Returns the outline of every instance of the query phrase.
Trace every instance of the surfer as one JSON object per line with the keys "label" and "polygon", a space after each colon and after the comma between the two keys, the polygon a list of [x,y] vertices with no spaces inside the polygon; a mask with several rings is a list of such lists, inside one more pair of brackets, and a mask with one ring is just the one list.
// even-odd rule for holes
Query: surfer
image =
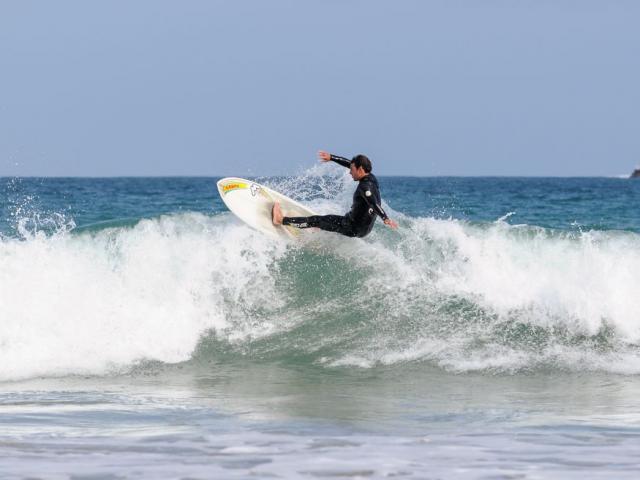
{"label": "surfer", "polygon": [[371,232],[377,216],[380,216],[385,224],[394,229],[398,226],[396,222],[389,218],[381,206],[381,200],[377,178],[371,172],[372,168],[371,161],[364,155],[356,155],[351,160],[319,150],[318,155],[321,162],[332,161],[342,166],[350,169],[350,173],[353,180],[359,182],[353,197],[353,203],[350,211],[345,215],[332,215],[301,217],[287,217],[282,214],[279,202],[274,203],[272,214],[273,225],[288,225],[299,228],[319,228],[327,231],[339,233],[351,237],[363,237]]}

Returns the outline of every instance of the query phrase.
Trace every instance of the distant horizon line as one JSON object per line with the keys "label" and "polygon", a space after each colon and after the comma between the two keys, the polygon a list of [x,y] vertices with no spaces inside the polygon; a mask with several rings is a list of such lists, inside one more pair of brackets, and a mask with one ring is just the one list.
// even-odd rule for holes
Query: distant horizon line
{"label": "distant horizon line", "polygon": [[[0,179],[14,179],[18,178],[33,179],[43,179],[47,178],[64,179],[119,179],[134,178],[138,179],[149,178],[159,179],[164,178],[223,178],[230,177],[243,178],[236,175],[98,175],[94,176],[86,175],[0,175]],[[490,178],[601,178],[624,179],[632,179],[631,174],[605,175],[500,175],[496,174],[484,175],[387,175],[379,174],[378,177],[383,178]],[[293,177],[302,175],[250,175],[244,178],[260,178]]]}

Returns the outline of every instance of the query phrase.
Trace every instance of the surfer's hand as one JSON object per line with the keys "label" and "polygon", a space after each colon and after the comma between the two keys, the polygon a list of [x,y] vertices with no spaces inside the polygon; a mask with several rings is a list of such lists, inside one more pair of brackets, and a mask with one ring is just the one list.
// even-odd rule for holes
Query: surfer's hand
{"label": "surfer's hand", "polygon": [[318,150],[318,156],[319,160],[323,162],[327,162],[331,160],[331,154],[328,152],[320,150],[319,152]]}
{"label": "surfer's hand", "polygon": [[389,218],[388,218],[384,220],[384,224],[394,229],[398,228],[398,223],[393,220]]}

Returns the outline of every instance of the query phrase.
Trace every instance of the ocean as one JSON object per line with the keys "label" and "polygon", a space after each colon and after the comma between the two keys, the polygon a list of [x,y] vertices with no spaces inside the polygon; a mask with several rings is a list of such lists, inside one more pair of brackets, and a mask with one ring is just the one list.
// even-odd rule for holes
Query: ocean
{"label": "ocean", "polygon": [[[447,479],[637,479],[640,471],[640,201],[640,181],[618,178],[424,178],[383,176],[379,178],[385,209],[401,225],[394,231],[379,222],[369,236],[361,240],[318,231],[299,243],[280,242],[250,229],[231,214],[219,198],[213,178],[0,178],[0,479],[115,479],[358,478]],[[321,164],[292,177],[262,177],[257,180],[323,213],[346,213],[355,185],[343,169]]]}

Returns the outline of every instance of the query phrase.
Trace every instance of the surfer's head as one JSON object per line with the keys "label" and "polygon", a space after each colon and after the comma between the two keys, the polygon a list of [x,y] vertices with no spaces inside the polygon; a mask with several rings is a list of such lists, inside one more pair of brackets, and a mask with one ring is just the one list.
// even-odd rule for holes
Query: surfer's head
{"label": "surfer's head", "polygon": [[370,159],[366,156],[362,154],[357,154],[359,155],[354,156],[351,161],[351,165],[353,165],[357,168],[362,167],[366,173],[370,173],[372,169],[372,165]]}
{"label": "surfer's head", "polygon": [[357,181],[361,180],[365,176],[371,172],[372,168],[371,162],[367,156],[360,154],[353,157],[350,163],[350,172],[353,179]]}

